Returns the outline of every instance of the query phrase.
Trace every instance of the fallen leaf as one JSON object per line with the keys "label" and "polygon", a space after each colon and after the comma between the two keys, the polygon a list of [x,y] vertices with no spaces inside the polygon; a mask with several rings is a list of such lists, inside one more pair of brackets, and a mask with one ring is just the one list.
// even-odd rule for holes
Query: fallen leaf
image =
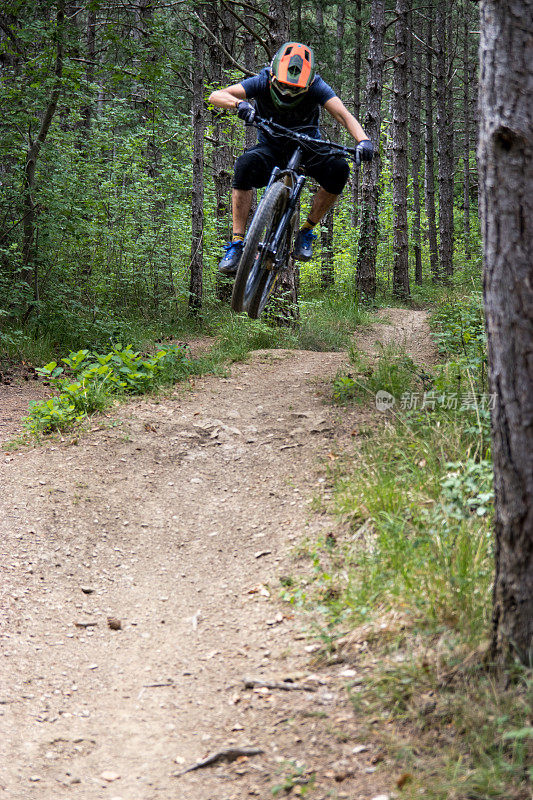
{"label": "fallen leaf", "polygon": [[398,789],[402,789],[406,784],[413,780],[413,778],[412,774],[408,773],[403,773],[398,779],[396,783]]}

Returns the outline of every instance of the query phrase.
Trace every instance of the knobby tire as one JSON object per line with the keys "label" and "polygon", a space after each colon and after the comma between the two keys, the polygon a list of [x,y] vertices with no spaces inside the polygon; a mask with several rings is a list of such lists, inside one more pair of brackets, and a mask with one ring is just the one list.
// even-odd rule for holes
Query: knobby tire
{"label": "knobby tire", "polygon": [[[266,244],[275,231],[287,204],[289,189],[282,182],[276,182],[266,190],[251,223],[239,265],[234,285],[231,304],[234,311],[246,311],[249,317],[255,319],[259,317],[266,305],[274,287],[279,270],[268,269],[265,249],[258,249],[261,243]],[[287,243],[282,243],[282,248],[285,249]]]}

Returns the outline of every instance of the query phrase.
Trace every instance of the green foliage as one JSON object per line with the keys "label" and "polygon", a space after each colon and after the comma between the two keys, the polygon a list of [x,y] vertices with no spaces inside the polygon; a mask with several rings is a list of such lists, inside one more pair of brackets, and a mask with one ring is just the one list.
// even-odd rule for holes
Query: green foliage
{"label": "green foliage", "polygon": [[446,358],[446,364],[442,371],[441,381],[448,385],[455,381],[458,389],[467,382],[467,389],[475,388],[478,394],[487,390],[487,358],[482,296],[477,292],[462,298],[454,298],[440,304],[431,317],[434,338],[441,354]]}
{"label": "green foliage", "polygon": [[70,353],[68,357],[61,359],[67,370],[54,361],[37,370],[59,394],[49,399],[31,404],[26,427],[34,434],[65,428],[74,422],[79,422],[88,415],[106,407],[114,396],[128,394],[141,394],[155,389],[159,386],[170,383],[189,373],[191,364],[187,351],[180,345],[159,350],[155,355],[145,358],[133,351],[130,345],[123,349],[119,343],[103,356],[85,349]]}
{"label": "green foliage", "polygon": [[282,794],[290,794],[293,788],[299,787],[299,796],[304,797],[314,788],[315,782],[315,774],[308,771],[303,763],[292,759],[282,763],[281,768],[284,773],[280,782],[274,785],[271,790],[272,796],[277,797]]}

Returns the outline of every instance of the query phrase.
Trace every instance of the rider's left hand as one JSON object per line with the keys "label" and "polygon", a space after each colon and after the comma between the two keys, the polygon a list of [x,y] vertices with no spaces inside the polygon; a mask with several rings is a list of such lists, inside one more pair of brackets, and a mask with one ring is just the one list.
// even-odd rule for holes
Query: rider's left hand
{"label": "rider's left hand", "polygon": [[374,148],[372,143],[369,139],[364,139],[357,144],[356,151],[359,156],[360,161],[371,161],[374,155]]}
{"label": "rider's left hand", "polygon": [[240,101],[237,106],[237,114],[240,118],[244,120],[246,124],[252,124],[256,115],[255,107],[246,101]]}

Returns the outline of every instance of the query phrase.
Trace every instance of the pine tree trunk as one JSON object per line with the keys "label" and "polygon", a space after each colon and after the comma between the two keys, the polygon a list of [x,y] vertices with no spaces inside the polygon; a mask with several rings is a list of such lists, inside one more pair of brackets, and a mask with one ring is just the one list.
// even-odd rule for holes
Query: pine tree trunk
{"label": "pine tree trunk", "polygon": [[463,72],[464,138],[464,180],[463,203],[463,215],[464,247],[465,261],[470,261],[470,146],[470,70],[469,43],[469,0],[463,0],[463,20],[464,24],[463,37]]}
{"label": "pine tree trunk", "polygon": [[408,4],[407,0],[396,0],[395,49],[393,84],[392,133],[393,202],[394,227],[393,232],[393,250],[394,254],[393,277],[393,294],[405,300],[409,295],[408,250],[407,196],[408,157],[407,152],[408,111],[407,88],[408,69],[407,64],[407,18]]}
{"label": "pine tree trunk", "polygon": [[514,653],[525,663],[532,664],[533,652],[533,69],[533,0],[482,0],[480,53],[481,69],[479,106],[480,116],[480,133],[478,154],[481,215],[484,244],[485,272],[484,289],[489,352],[489,371],[491,390],[495,395],[495,407],[492,414],[492,446],[495,480],[495,555],[496,567],[493,603],[493,655],[497,662],[504,663]]}
{"label": "pine tree trunk", "polygon": [[321,255],[321,288],[325,290],[334,285],[334,270],[333,247],[333,219],[334,209],[332,208],[327,213],[322,221],[320,233]]}
{"label": "pine tree trunk", "polygon": [[376,289],[376,270],[377,242],[379,226],[379,188],[381,169],[379,150],[381,123],[381,105],[383,84],[385,17],[385,0],[373,0],[369,25],[370,31],[366,96],[366,113],[364,127],[366,133],[376,148],[375,157],[364,169],[363,174],[361,200],[361,227],[356,277],[357,291],[367,298],[374,298]]}
{"label": "pine tree trunk", "polygon": [[[64,39],[64,13],[65,5],[64,0],[59,0],[56,13],[56,56],[54,70],[54,83],[48,103],[42,117],[40,127],[36,139],[30,142],[26,158],[23,186],[24,190],[24,207],[25,213],[23,225],[22,262],[22,279],[33,289],[33,301],[39,301],[39,279],[37,262],[35,256],[35,241],[36,205],[34,201],[34,190],[35,176],[38,157],[42,146],[46,140],[54,116],[56,112],[62,86]],[[31,314],[35,307],[32,303],[25,312],[24,321]]]}
{"label": "pine tree trunk", "polygon": [[411,65],[410,69],[411,77],[410,130],[411,162],[411,170],[413,201],[413,219],[412,238],[415,261],[415,283],[422,284],[421,231],[420,177],[421,148],[420,144],[421,136],[420,129],[421,93],[421,72],[422,68],[420,47],[409,34],[411,42]]}
{"label": "pine tree trunk", "polygon": [[439,268],[436,223],[435,194],[435,179],[433,123],[433,30],[432,15],[434,10],[432,6],[432,0],[428,0],[429,5],[427,21],[426,42],[427,42],[425,72],[425,112],[424,159],[425,163],[424,170],[424,184],[425,206],[428,225],[428,236],[431,274],[434,283],[439,282]]}
{"label": "pine tree trunk", "polygon": [[[212,170],[216,201],[216,212],[217,233],[222,240],[231,240],[230,203],[230,193],[232,169],[232,157],[230,131],[231,127],[226,114],[216,109],[213,113],[213,133]],[[217,4],[213,3],[206,12],[206,24],[215,34],[229,53],[233,49],[235,29],[234,19],[224,7],[217,10]],[[209,69],[211,82],[216,86],[225,84],[232,66],[222,51],[216,46],[210,46],[209,51]]]}
{"label": "pine tree trunk", "polygon": [[[328,212],[322,221],[321,230],[321,285],[324,290],[335,284],[334,270],[334,233],[335,205]],[[342,70],[344,50],[343,46],[345,27],[345,9],[342,3],[337,3],[336,29],[335,72],[337,79],[337,93],[342,96]],[[336,121],[332,126],[332,139],[338,141],[340,134],[340,126]]]}
{"label": "pine tree trunk", "polygon": [[203,211],[204,193],[204,137],[205,129],[203,63],[204,47],[202,37],[193,31],[192,42],[191,82],[193,92],[192,99],[193,154],[192,198],[191,215],[191,243],[189,305],[191,311],[196,312],[202,307],[203,277],[203,239],[204,217]]}
{"label": "pine tree trunk", "polygon": [[436,85],[437,107],[437,128],[439,179],[439,226],[440,238],[439,247],[440,269],[440,278],[447,280],[453,273],[453,120],[449,98],[450,90],[448,84],[450,78],[448,71],[449,58],[448,54],[449,44],[447,40],[447,5],[446,0],[437,0],[436,27]]}
{"label": "pine tree trunk", "polygon": [[[354,0],[353,4],[354,12],[354,57],[353,64],[353,96],[354,116],[359,120],[361,100],[360,84],[361,78],[361,54],[362,42],[361,31],[362,23],[361,19],[362,9],[362,0]],[[353,169],[351,175],[352,204],[351,211],[351,222],[353,229],[357,228],[359,212],[359,170]]]}
{"label": "pine tree trunk", "polygon": [[86,70],[87,96],[87,102],[82,109],[82,115],[84,122],[85,134],[88,135],[91,127],[91,119],[93,111],[92,96],[92,90],[91,85],[94,81],[96,52],[96,12],[90,9],[87,13],[86,44],[87,61]]}
{"label": "pine tree trunk", "polygon": [[[278,325],[290,327],[296,324],[299,318],[298,294],[299,282],[299,276],[296,262],[291,258],[286,266],[280,273],[274,298],[276,309],[274,318]],[[282,44],[290,39],[289,25],[290,5],[282,0],[270,0],[269,7],[269,13],[271,17],[271,26],[270,30],[273,52],[277,50]]]}

